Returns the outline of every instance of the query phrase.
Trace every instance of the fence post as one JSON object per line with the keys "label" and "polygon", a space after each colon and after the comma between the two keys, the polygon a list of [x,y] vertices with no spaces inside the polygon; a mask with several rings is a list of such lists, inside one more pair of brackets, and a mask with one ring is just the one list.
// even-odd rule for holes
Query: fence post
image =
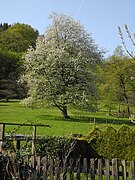
{"label": "fence post", "polygon": [[134,161],[130,161],[130,174],[131,180],[135,180],[135,168]]}
{"label": "fence post", "polygon": [[37,170],[40,175],[40,171],[41,159],[39,155],[37,158],[36,156],[37,166]]}
{"label": "fence post", "polygon": [[87,167],[87,158],[84,158],[83,161],[83,170],[84,176],[84,180],[88,180],[88,176]]}
{"label": "fence post", "polygon": [[98,180],[102,180],[102,159],[98,159]]}
{"label": "fence post", "polygon": [[118,162],[117,158],[113,158],[115,159],[112,159],[112,179],[115,180],[119,180],[119,175],[118,166]]}
{"label": "fence post", "polygon": [[55,174],[53,172],[54,162],[52,158],[50,160],[50,180],[53,180],[53,175]]}
{"label": "fence post", "polygon": [[90,159],[90,174],[91,180],[95,180],[95,161],[92,157],[92,159]]}
{"label": "fence post", "polygon": [[32,167],[35,168],[36,152],[36,146],[35,148],[36,144],[36,126],[37,125],[33,126],[32,139]]}
{"label": "fence post", "polygon": [[4,140],[5,126],[4,122],[3,124],[0,125],[0,152],[2,152],[2,144]]}
{"label": "fence post", "polygon": [[59,180],[60,178],[60,161],[59,157],[56,158],[55,167],[55,172],[56,180]]}
{"label": "fence post", "polygon": [[81,163],[80,162],[80,158],[78,158],[77,161],[77,180],[80,180],[80,169]]}
{"label": "fence post", "polygon": [[106,180],[110,180],[110,164],[109,159],[106,159],[105,162],[105,170]]}
{"label": "fence post", "polygon": [[122,176],[123,180],[126,180],[127,178],[126,165],[126,161],[124,160],[121,161],[122,167]]}
{"label": "fence post", "polygon": [[43,169],[42,167],[43,173],[43,180],[47,180],[47,157],[44,157],[43,160]]}
{"label": "fence post", "polygon": [[70,164],[69,175],[70,173],[70,180],[73,180],[74,178],[74,172],[73,174],[74,168],[74,159],[72,157],[69,162]]}

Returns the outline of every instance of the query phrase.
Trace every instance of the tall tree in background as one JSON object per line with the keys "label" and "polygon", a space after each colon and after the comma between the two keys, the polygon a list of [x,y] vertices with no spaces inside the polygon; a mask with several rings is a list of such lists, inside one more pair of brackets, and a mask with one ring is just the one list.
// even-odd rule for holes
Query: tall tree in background
{"label": "tall tree in background", "polygon": [[119,102],[118,103],[118,112],[121,112],[120,105],[123,102],[125,102],[127,108],[126,109],[127,116],[128,115],[130,115],[130,104],[129,102],[131,101],[130,97],[134,97],[135,91],[135,82],[133,78],[135,70],[135,68],[134,64],[131,60],[131,59],[127,57],[115,56],[110,57],[110,58],[103,62],[102,69],[102,76],[103,82],[100,87],[101,93],[102,91],[103,97],[113,103]]}
{"label": "tall tree in background", "polygon": [[20,24],[18,23],[13,25],[9,25],[6,23],[2,24],[0,24],[0,98],[6,98],[6,99],[21,96],[22,88],[20,92],[19,90],[17,82],[20,73],[20,69],[23,62],[22,61],[22,55],[26,52],[29,47],[30,46],[34,47],[38,34],[37,30],[34,30],[31,26],[24,24]]}
{"label": "tall tree in background", "polygon": [[29,87],[29,98],[25,102],[34,101],[39,100],[47,104],[57,106],[62,113],[64,118],[68,118],[67,109],[68,105],[71,104],[77,107],[92,111],[97,109],[96,103],[97,97],[96,76],[94,72],[96,68],[96,64],[101,61],[101,51],[99,51],[92,38],[91,35],[86,32],[79,22],[74,21],[72,18],[64,15],[53,13],[50,17],[52,20],[52,24],[48,28],[44,35],[39,37],[36,44],[36,48],[31,48],[25,56],[25,73],[24,77],[27,82]]}
{"label": "tall tree in background", "polygon": [[38,34],[38,31],[34,29],[30,26],[26,24],[23,24],[18,23],[14,24],[9,27],[4,31],[0,32],[0,46],[3,50],[4,48],[18,53],[27,51],[27,50],[30,46],[34,47],[35,46],[35,42],[37,38]]}
{"label": "tall tree in background", "polygon": [[0,99],[4,99],[8,100],[8,99],[17,97],[17,85],[16,81],[18,76],[19,76],[19,63],[20,55],[14,52],[8,50],[4,50],[0,49]]}
{"label": "tall tree in background", "polygon": [[0,26],[0,32],[3,31],[7,30],[11,25],[10,25],[7,23],[1,23]]}

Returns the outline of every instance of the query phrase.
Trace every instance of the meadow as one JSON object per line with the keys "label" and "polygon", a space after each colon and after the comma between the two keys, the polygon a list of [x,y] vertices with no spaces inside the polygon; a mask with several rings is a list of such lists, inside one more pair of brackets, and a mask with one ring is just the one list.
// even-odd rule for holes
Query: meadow
{"label": "meadow", "polygon": [[[108,116],[107,110],[101,108],[98,112],[94,113],[83,111],[81,111],[71,108],[68,109],[68,112],[71,118],[69,119],[63,119],[60,112],[57,108],[53,107],[49,108],[33,108],[22,106],[19,100],[14,100],[7,102],[1,101],[0,104],[0,122],[21,123],[21,124],[26,123],[36,124],[41,123],[41,124],[50,125],[50,127],[38,127],[37,130],[37,135],[41,135],[60,136],[69,136],[72,134],[80,134],[87,135],[95,126],[101,129],[101,130],[105,130],[109,124],[110,125],[116,129],[120,128],[120,126],[124,124],[128,125],[132,128],[134,128],[135,124],[134,124],[127,118],[121,118],[110,116]],[[16,133],[21,134],[30,134],[32,133],[32,129],[31,127],[15,126],[10,126],[6,125],[6,133],[13,132],[14,128],[15,128],[17,129]]]}

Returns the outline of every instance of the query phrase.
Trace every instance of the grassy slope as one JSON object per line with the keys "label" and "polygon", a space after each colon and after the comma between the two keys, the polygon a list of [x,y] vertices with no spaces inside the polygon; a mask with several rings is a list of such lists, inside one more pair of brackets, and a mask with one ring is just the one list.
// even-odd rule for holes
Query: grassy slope
{"label": "grassy slope", "polygon": [[[85,135],[89,133],[94,127],[95,126],[94,119],[95,117],[96,124],[99,128],[104,129],[106,128],[108,124],[113,126],[113,127],[117,128],[122,124],[127,124],[133,128],[134,128],[134,124],[132,124],[129,120],[125,118],[121,119],[109,117],[106,116],[106,112],[100,112],[94,113],[79,111],[71,109],[69,109],[69,114],[71,117],[71,119],[65,120],[62,118],[60,113],[58,109],[53,107],[54,108],[47,108],[49,109],[41,108],[34,109],[30,108],[27,108],[21,105],[19,101],[13,101],[9,102],[0,102],[0,122],[4,122],[23,123],[38,123],[47,124],[51,126],[51,128],[42,127],[38,127],[37,130],[37,134],[40,135],[45,135],[68,136],[73,133],[80,133]],[[18,133],[26,133],[31,134],[32,130],[30,128],[22,127],[6,126],[6,132],[9,131],[13,131],[14,128],[19,128],[17,132]]]}

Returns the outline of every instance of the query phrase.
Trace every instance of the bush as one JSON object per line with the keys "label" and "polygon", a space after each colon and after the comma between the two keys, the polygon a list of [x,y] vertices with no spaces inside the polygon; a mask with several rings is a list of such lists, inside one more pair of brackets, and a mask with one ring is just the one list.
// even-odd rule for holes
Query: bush
{"label": "bush", "polygon": [[98,158],[100,157],[96,152],[88,143],[86,140],[81,138],[81,139],[61,137],[52,137],[46,136],[48,137],[41,138],[41,139],[39,138],[36,143],[37,153],[38,155],[39,153],[42,157],[45,156],[46,156],[54,158],[58,157],[61,159],[65,158],[67,155],[69,159],[71,157],[76,158],[80,158],[78,157],[85,158],[83,157],[90,158]]}
{"label": "bush", "polygon": [[124,159],[127,160],[135,160],[135,150],[134,152],[135,144],[135,132],[131,130],[128,126],[124,125],[117,131],[115,129],[110,126],[104,132],[99,130],[97,128],[92,131],[86,138],[90,146],[99,154],[105,159],[107,158],[108,159],[117,158],[120,160]]}
{"label": "bush", "polygon": [[[124,159],[127,160],[135,160],[135,131],[131,130],[128,126],[124,125],[117,131],[112,127],[110,126],[104,131],[102,131],[98,128],[97,127],[85,137],[81,136],[82,137],[55,137],[57,136],[51,137],[53,136],[38,137],[36,140],[36,154],[41,156],[42,157],[46,156],[54,159],[58,157],[62,160],[66,158],[77,158],[81,157],[82,159],[85,158],[99,158],[108,159],[117,158],[120,160]],[[30,154],[31,152],[31,141],[29,141],[29,147],[24,144],[26,147],[22,147],[21,152],[22,155]],[[5,144],[6,149],[14,150],[14,148],[13,144],[7,141],[6,146]]]}

